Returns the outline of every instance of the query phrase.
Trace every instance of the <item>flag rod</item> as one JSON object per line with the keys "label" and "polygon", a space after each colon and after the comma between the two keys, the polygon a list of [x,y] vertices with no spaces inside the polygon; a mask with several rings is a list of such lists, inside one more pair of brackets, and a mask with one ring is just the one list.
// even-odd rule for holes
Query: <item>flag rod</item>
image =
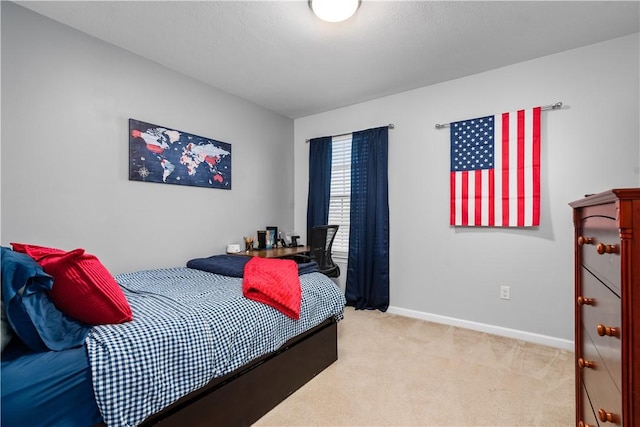
{"label": "flag rod", "polygon": [[[336,135],[332,135],[332,137],[342,137],[347,136],[353,133],[354,132],[346,132],[348,133],[344,133]],[[390,129],[394,129],[395,125],[392,123],[386,126]],[[307,138],[306,143],[309,143],[310,141],[310,139],[308,139]]]}
{"label": "flag rod", "polygon": [[[557,103],[541,107],[541,110],[554,110],[559,109],[562,107],[563,103],[561,102],[557,102]],[[435,128],[438,129],[448,128],[450,126],[449,122],[444,124],[435,124]]]}

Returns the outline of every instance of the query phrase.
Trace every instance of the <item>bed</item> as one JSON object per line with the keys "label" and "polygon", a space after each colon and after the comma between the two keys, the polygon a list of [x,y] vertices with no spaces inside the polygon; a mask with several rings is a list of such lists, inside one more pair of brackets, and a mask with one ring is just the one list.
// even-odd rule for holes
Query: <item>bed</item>
{"label": "bed", "polygon": [[[238,269],[220,274],[204,269],[184,267],[149,270],[117,275],[114,279],[130,309],[132,320],[96,325],[77,322],[79,328],[65,327],[76,342],[82,337],[79,345],[64,344],[58,351],[36,350],[25,344],[29,339],[13,338],[2,352],[2,425],[129,426],[250,425],[337,359],[337,322],[341,319],[345,301],[343,295],[332,281],[312,268],[302,269],[291,261],[286,268],[296,268],[295,280],[289,274],[287,280],[299,281],[299,316],[256,298],[247,297],[248,278]],[[37,260],[3,247],[3,301],[8,313],[14,315],[14,301],[7,298],[5,282],[14,276],[6,271],[5,264]],[[21,311],[42,313],[43,302],[63,280],[55,276],[48,292],[34,292],[40,299],[33,310],[23,283]],[[259,282],[282,282],[280,263],[277,271],[273,270]],[[63,313],[55,317],[56,321],[72,323],[76,320]],[[42,278],[50,275],[31,263],[30,267]],[[226,267],[233,261],[221,256],[214,258]],[[247,259],[233,258],[236,264],[248,264]]]}

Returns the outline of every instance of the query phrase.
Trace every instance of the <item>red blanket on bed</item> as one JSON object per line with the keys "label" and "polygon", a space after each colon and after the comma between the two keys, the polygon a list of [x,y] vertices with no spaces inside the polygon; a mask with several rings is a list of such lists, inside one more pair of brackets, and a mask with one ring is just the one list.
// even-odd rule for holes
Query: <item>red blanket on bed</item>
{"label": "red blanket on bed", "polygon": [[274,307],[289,317],[296,320],[300,319],[301,288],[297,265],[294,260],[274,259],[254,257],[244,266],[243,287],[243,293],[245,297]]}

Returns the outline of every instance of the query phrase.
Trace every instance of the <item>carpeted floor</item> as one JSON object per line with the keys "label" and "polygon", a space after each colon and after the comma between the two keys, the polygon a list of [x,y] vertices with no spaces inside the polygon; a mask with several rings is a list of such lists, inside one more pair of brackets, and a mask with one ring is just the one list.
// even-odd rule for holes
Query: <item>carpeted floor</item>
{"label": "carpeted floor", "polygon": [[347,306],[344,320],[338,324],[339,358],[336,362],[258,421],[254,426],[570,426],[575,425],[573,352],[567,351],[454,327],[373,311],[357,311]]}

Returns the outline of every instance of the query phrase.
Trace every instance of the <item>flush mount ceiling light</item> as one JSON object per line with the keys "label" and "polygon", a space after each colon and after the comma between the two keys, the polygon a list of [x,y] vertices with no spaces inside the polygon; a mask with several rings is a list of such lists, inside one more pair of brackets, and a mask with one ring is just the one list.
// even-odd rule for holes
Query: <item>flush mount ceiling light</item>
{"label": "flush mount ceiling light", "polygon": [[309,5],[313,12],[321,19],[328,22],[341,22],[351,17],[357,10],[360,4],[360,0],[309,0]]}

